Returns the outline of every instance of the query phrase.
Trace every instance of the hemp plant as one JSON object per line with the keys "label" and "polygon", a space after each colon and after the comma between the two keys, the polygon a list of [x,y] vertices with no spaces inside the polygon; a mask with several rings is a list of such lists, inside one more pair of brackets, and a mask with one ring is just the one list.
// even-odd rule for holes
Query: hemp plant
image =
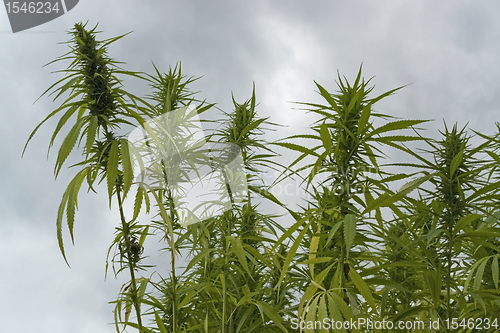
{"label": "hemp plant", "polygon": [[227,191],[231,205],[229,209],[220,215],[196,224],[191,224],[179,231],[179,236],[186,244],[190,244],[187,266],[177,280],[167,279],[158,284],[158,288],[164,295],[161,302],[154,302],[161,311],[164,325],[167,330],[174,331],[172,309],[176,306],[171,291],[173,284],[177,282],[179,293],[185,295],[178,310],[178,315],[183,321],[181,326],[184,330],[198,332],[249,332],[265,328],[270,332],[286,331],[281,314],[286,312],[286,306],[290,299],[290,293],[284,292],[278,295],[274,290],[277,276],[275,262],[280,260],[270,250],[278,230],[285,231],[273,221],[273,217],[259,212],[250,192],[239,192],[226,185],[244,176],[244,182],[255,193],[265,192],[267,197],[271,196],[258,180],[263,167],[269,167],[269,159],[275,155],[258,136],[262,133],[261,124],[266,124],[266,119],[257,117],[255,91],[250,99],[241,104],[233,99],[234,111],[225,114],[227,119],[221,121],[221,125],[211,138],[213,146],[226,145],[230,155],[237,151],[241,152],[241,161],[245,170],[227,169],[223,177],[234,178],[221,184]]}
{"label": "hemp plant", "polygon": [[[133,174],[128,143],[126,139],[118,134],[118,130],[125,126],[140,126],[144,121],[143,115],[147,113],[147,102],[122,89],[122,77],[130,77],[143,78],[140,74],[118,68],[118,62],[108,56],[108,46],[126,35],[100,41],[96,39],[98,33],[97,26],[89,30],[85,24],[77,23],[69,33],[73,38],[67,42],[72,50],[48,64],[64,61],[72,61],[67,69],[59,70],[65,76],[48,88],[42,95],[55,95],[54,101],[69,92],[68,97],[37,126],[28,139],[27,145],[41,125],[57,115],[61,115],[49,143],[49,151],[62,129],[72,118],[75,122],[59,147],[54,171],[56,178],[67,159],[76,146],[80,147],[83,159],[72,166],[80,168],[65,190],[57,213],[56,226],[59,248],[67,263],[63,240],[63,220],[65,215],[71,239],[74,243],[74,226],[78,195],[83,183],[87,185],[88,190],[95,191],[96,185],[105,181],[110,205],[114,199],[118,207],[120,224],[115,242],[119,244],[121,269],[128,269],[131,280],[126,289],[129,294],[137,319],[137,328],[142,332],[140,301],[141,296],[135,273],[141,268],[142,238],[142,230],[134,221],[141,207],[136,208],[136,216],[130,220],[125,217],[123,204],[133,182]],[[144,194],[144,190],[139,187],[137,196],[141,198]]]}
{"label": "hemp plant", "polygon": [[[297,214],[295,224],[282,235],[276,244],[281,244],[295,233],[299,233],[293,241],[284,264],[281,279],[283,279],[294,261],[300,261],[293,266],[308,282],[304,285],[303,296],[299,305],[299,315],[303,320],[314,321],[329,317],[339,321],[349,320],[359,315],[377,318],[379,310],[372,289],[378,283],[376,273],[369,267],[378,261],[370,253],[370,248],[377,247],[377,239],[370,237],[371,219],[368,213],[375,210],[379,227],[384,227],[379,208],[390,205],[418,186],[424,180],[409,184],[397,194],[390,191],[387,185],[392,175],[380,169],[377,160],[384,156],[380,144],[400,148],[402,142],[420,140],[419,136],[391,134],[395,131],[410,129],[424,120],[395,120],[378,127],[374,125],[373,118],[388,119],[393,118],[373,111],[375,103],[401,89],[397,88],[371,99],[368,94],[374,89],[361,76],[361,67],[353,85],[339,76],[338,84],[339,92],[332,94],[316,82],[317,89],[327,104],[299,103],[307,107],[307,111],[314,113],[320,117],[311,127],[313,134],[301,134],[288,137],[286,142],[276,143],[280,146],[301,153],[289,167],[297,166],[298,170],[287,175],[306,173],[303,182],[312,195],[307,208]],[[303,139],[310,144],[301,145],[288,140]],[[301,161],[307,161],[306,166],[299,166]],[[399,175],[400,179],[409,175]]]}
{"label": "hemp plant", "polygon": [[[431,187],[420,188],[421,195],[417,198],[408,198],[407,204],[402,206],[396,223],[401,226],[401,233],[409,243],[405,252],[414,263],[413,272],[413,286],[405,288],[409,297],[405,303],[405,309],[399,312],[398,318],[412,317],[439,320],[442,331],[449,332],[461,328],[464,333],[470,326],[453,326],[453,318],[466,321],[484,317],[493,318],[491,314],[493,309],[498,313],[498,289],[499,273],[497,245],[500,232],[498,225],[499,212],[495,202],[499,196],[500,182],[494,178],[499,158],[496,152],[497,148],[490,137],[477,133],[484,141],[476,146],[470,145],[471,137],[465,128],[459,130],[455,124],[450,130],[446,125],[440,141],[425,139],[430,148],[416,152],[403,148],[419,160],[421,164],[400,164],[409,167],[417,167],[430,176],[429,181]],[[487,327],[488,332],[497,328]],[[393,285],[404,286],[396,281]],[[484,283],[487,287],[481,288]]]}

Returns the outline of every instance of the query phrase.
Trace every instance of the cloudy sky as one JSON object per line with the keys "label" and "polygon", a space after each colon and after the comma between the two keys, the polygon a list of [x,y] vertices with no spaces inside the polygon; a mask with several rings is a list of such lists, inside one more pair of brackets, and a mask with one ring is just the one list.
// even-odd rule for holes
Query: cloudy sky
{"label": "cloudy sky", "polygon": [[[465,125],[485,133],[494,133],[496,121],[500,120],[500,109],[495,98],[500,93],[500,19],[500,3],[493,1],[350,1],[302,0],[245,2],[224,0],[197,1],[82,0],[73,10],[58,19],[24,32],[12,34],[5,10],[0,10],[0,110],[2,117],[0,124],[0,286],[0,318],[4,332],[97,333],[114,332],[111,302],[124,280],[115,280],[111,274],[104,282],[105,257],[117,224],[116,211],[108,211],[104,190],[100,195],[81,193],[75,231],[75,247],[67,241],[68,268],[58,250],[55,229],[55,217],[60,198],[74,171],[64,169],[56,182],[53,177],[54,153],[46,159],[47,145],[55,125],[54,120],[43,126],[21,159],[21,151],[32,129],[57,105],[47,98],[34,102],[43,91],[60,77],[50,71],[61,69],[58,65],[41,68],[44,64],[67,52],[67,46],[57,43],[69,40],[66,32],[77,22],[98,23],[104,39],[131,31],[135,31],[110,48],[110,56],[126,63],[126,69],[153,73],[151,61],[163,72],[180,60],[185,74],[204,77],[192,86],[200,95],[229,112],[232,92],[240,103],[249,97],[255,81],[259,115],[286,126],[268,137],[275,139],[302,131],[311,120],[304,112],[293,109],[292,101],[320,102],[313,80],[334,91],[337,71],[353,80],[361,63],[365,78],[374,76],[375,94],[403,85],[407,87],[377,105],[376,110],[402,118],[435,119],[428,127],[427,134],[435,138],[443,123]],[[148,93],[148,87],[132,81],[125,87],[140,96]]]}

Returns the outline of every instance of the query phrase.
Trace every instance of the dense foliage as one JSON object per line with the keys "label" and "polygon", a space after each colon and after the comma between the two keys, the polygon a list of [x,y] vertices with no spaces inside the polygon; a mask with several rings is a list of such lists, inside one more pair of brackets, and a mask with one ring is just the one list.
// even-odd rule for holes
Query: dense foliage
{"label": "dense foliage", "polygon": [[[425,120],[402,120],[376,112],[375,104],[401,88],[371,98],[372,88],[362,77],[360,69],[353,83],[339,76],[337,90],[333,93],[316,83],[322,103],[298,103],[318,117],[308,131],[271,143],[265,141],[265,126],[279,128],[258,116],[255,86],[249,99],[242,102],[233,101],[234,109],[224,113],[215,131],[201,140],[220,149],[221,160],[230,161],[235,152],[241,154],[247,191],[239,192],[228,185],[243,174],[226,168],[223,174],[230,204],[226,210],[197,223],[184,224],[186,216],[177,204],[171,173],[179,178],[188,177],[180,160],[188,154],[194,164],[207,162],[187,145],[194,135],[187,126],[175,126],[160,147],[184,152],[176,158],[163,158],[157,171],[162,183],[170,186],[155,186],[137,182],[134,160],[143,158],[121,133],[139,127],[154,138],[143,145],[153,148],[158,129],[149,125],[151,119],[173,115],[176,110],[191,110],[190,116],[215,111],[215,105],[197,99],[190,87],[195,78],[184,76],[179,65],[163,73],[154,66],[154,75],[125,71],[108,54],[108,46],[124,36],[98,41],[96,28],[88,29],[85,24],[76,24],[70,32],[70,51],[55,61],[70,61],[64,77],[44,92],[67,98],[31,134],[28,143],[42,124],[56,116],[60,117],[48,147],[69,121],[74,122],[59,147],[55,168],[56,178],[72,150],[78,145],[82,160],[74,166],[80,169],[63,194],[56,220],[57,239],[64,259],[63,230],[64,216],[72,240],[78,193],[84,184],[89,190],[96,191],[98,183],[105,182],[110,205],[116,202],[118,224],[109,255],[115,274],[128,274],[130,278],[114,302],[117,333],[128,327],[143,332],[358,332],[492,332],[498,330],[500,312],[499,287],[499,187],[500,138],[445,125],[440,141],[424,137],[416,126],[423,124]],[[161,235],[169,255],[170,275],[153,280],[143,257],[145,239],[155,234]],[[272,188],[263,181],[263,172],[276,170],[281,174],[272,185],[292,179],[309,195],[298,208],[288,207],[272,194]],[[122,79],[127,76],[149,83],[152,91],[150,96],[138,97],[122,88]],[[387,152],[393,148],[408,157],[400,163],[383,164]],[[278,162],[278,151],[296,155],[286,168]],[[401,321],[425,322],[425,328],[395,327]],[[123,206],[133,195],[133,216],[125,216]],[[277,210],[267,213],[260,207],[263,200]],[[367,325],[328,325],[354,322],[375,323],[374,328]],[[185,119],[178,116],[167,119],[185,124]],[[398,190],[392,185],[404,181]]]}

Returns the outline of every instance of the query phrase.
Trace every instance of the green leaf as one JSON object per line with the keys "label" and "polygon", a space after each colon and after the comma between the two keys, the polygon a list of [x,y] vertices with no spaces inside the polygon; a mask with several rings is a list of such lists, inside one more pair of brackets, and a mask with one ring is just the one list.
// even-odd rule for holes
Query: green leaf
{"label": "green leaf", "polygon": [[[293,259],[302,240],[309,229],[311,224],[312,224],[312,219],[307,225],[303,227],[303,228],[297,237],[294,241],[288,252],[287,256],[283,265],[281,274],[277,285],[280,286],[286,274],[288,273],[288,269]],[[294,225],[299,225],[299,226],[303,223],[302,219],[301,219]],[[276,244],[275,247],[277,246]]]}
{"label": "green leaf", "polygon": [[113,140],[111,144],[111,149],[110,147],[109,153],[106,170],[107,178],[109,205],[111,208],[111,202],[114,190],[116,183],[116,179],[118,175],[119,153],[119,140]]}
{"label": "green leaf", "polygon": [[342,221],[338,221],[331,229],[330,228],[329,235],[325,244],[325,248],[329,242],[330,242],[334,235],[340,227],[344,224],[344,220],[340,220]]}
{"label": "green leaf", "polygon": [[148,195],[147,194],[144,188],[139,186],[137,190],[136,196],[134,202],[134,209],[132,221],[135,221],[137,218],[139,214],[142,207],[143,197],[144,195]]}
{"label": "green leaf", "polygon": [[255,303],[259,309],[264,323],[266,322],[264,318],[264,314],[266,314],[274,323],[276,325],[284,332],[288,332],[284,326],[282,324],[283,320],[282,318],[276,310],[276,309],[271,306],[265,302],[260,301],[256,301]]}
{"label": "green leaf", "polygon": [[481,264],[489,259],[489,257],[486,257],[481,259],[476,262],[469,268],[469,272],[466,280],[464,284],[464,291],[467,291],[470,283],[472,279],[474,273],[479,265],[481,265]]}
{"label": "green leaf", "polygon": [[492,277],[496,288],[498,289],[499,279],[499,270],[498,255],[494,255],[496,256],[493,256],[492,265]]}
{"label": "green leaf", "polygon": [[319,133],[320,133],[321,140],[325,148],[326,152],[330,152],[332,147],[332,139],[328,128],[326,124],[324,122],[320,127]]}
{"label": "green leaf", "polygon": [[[166,228],[165,233],[165,237],[167,241],[170,246],[172,252],[175,253],[175,246],[173,229],[172,222],[169,217],[162,201],[156,192],[157,191],[152,191],[149,193],[152,193],[155,198],[158,207],[163,221]],[[147,194],[146,197],[147,199]]]}
{"label": "green leaf", "polygon": [[482,262],[479,266],[476,273],[474,284],[474,290],[480,290],[481,285],[484,272],[485,268],[489,258],[488,258]]}
{"label": "green leaf", "polygon": [[480,196],[493,191],[500,187],[500,181],[497,181],[497,182],[487,185],[476,191],[468,198],[470,202],[473,202],[475,199],[480,197]]}
{"label": "green leaf", "polygon": [[363,297],[374,311],[376,310],[375,300],[374,300],[372,292],[368,286],[362,278],[356,271],[356,270],[351,267],[349,271],[349,276],[352,281]]}
{"label": "green leaf", "polygon": [[[325,299],[327,298],[326,294],[323,294],[320,298],[319,304],[317,314],[318,312],[318,320],[322,321],[327,318],[328,318],[326,301]],[[320,333],[328,333],[328,330],[324,328],[323,327],[320,331]]]}
{"label": "green leaf", "polygon": [[75,209],[77,209],[77,199],[79,191],[89,169],[85,168],[77,174],[73,180],[70,183],[68,187],[70,190],[68,197],[67,208],[66,212],[68,228],[73,243],[74,245],[74,238],[73,229],[74,223]]}
{"label": "green leaf", "polygon": [[[319,235],[321,230],[321,225],[318,225],[317,232],[316,230],[316,235],[312,237],[312,238],[309,249],[309,259],[308,261],[310,262],[316,258],[318,248],[320,239]],[[310,263],[309,266],[311,276],[314,280],[314,263]]]}
{"label": "green leaf", "polygon": [[455,172],[462,162],[463,160],[463,151],[461,151],[456,155],[455,155],[451,162],[450,167],[450,178],[452,178]]}
{"label": "green leaf", "polygon": [[[68,185],[62,197],[58,210],[56,221],[56,227],[57,237],[59,248],[64,259],[69,267],[69,264],[65,255],[63,239],[62,234],[62,223],[64,216],[65,209],[67,205],[76,205],[76,200],[79,189],[88,171],[88,167],[78,172]],[[68,227],[73,241],[73,227],[74,215],[68,217]],[[70,198],[72,195],[72,202],[68,202]]]}
{"label": "green leaf", "polygon": [[129,151],[129,145],[127,139],[120,139],[120,147],[122,163],[123,173],[123,197],[125,198],[132,184],[134,176],[134,172],[131,157]]}
{"label": "green leaf", "polygon": [[244,128],[241,132],[239,136],[238,141],[239,141],[248,133],[259,126],[260,124],[266,120],[268,119],[266,118],[262,118],[264,119],[259,119],[251,123]]}
{"label": "green leaf", "polygon": [[75,124],[63,141],[59,150],[56,162],[55,169],[56,178],[63,164],[66,160],[70,153],[73,149],[79,136],[81,129],[83,125],[87,118],[80,118]]}
{"label": "green leaf", "polygon": [[307,148],[300,145],[291,143],[283,142],[276,142],[275,145],[281,146],[285,148],[301,152],[305,154],[314,156],[319,157],[319,155],[315,152]]}
{"label": "green leaf", "polygon": [[89,122],[89,124],[87,128],[87,133],[85,149],[87,155],[87,157],[90,152],[95,141],[97,132],[98,124],[98,116],[91,116]]}
{"label": "green leaf", "polygon": [[375,135],[387,132],[392,131],[411,128],[413,126],[427,121],[425,120],[400,120],[396,121],[390,122],[370,132],[368,136],[372,137]]}
{"label": "green leaf", "polygon": [[487,154],[491,156],[489,157],[491,157],[498,163],[500,163],[500,157],[499,155],[495,153],[490,151],[486,151]]}
{"label": "green leaf", "polygon": [[[317,313],[317,306],[320,296],[321,295],[316,295],[311,301],[308,305],[306,317],[306,322],[308,322],[312,323],[316,321]],[[307,325],[306,328],[305,333],[315,333],[315,330],[310,328]]]}
{"label": "green leaf", "polygon": [[397,136],[388,136],[378,137],[371,140],[371,141],[383,143],[402,142],[414,141],[423,140],[421,137],[415,136],[406,136],[401,135]]}
{"label": "green leaf", "polygon": [[156,311],[154,312],[155,316],[155,321],[157,325],[159,330],[160,330],[160,333],[168,333],[168,331],[165,326],[162,320]]}
{"label": "green leaf", "polygon": [[142,246],[143,246],[144,243],[147,236],[148,236],[149,226],[148,224],[141,233],[141,236],[139,241],[139,245]]}
{"label": "green leaf", "polygon": [[69,118],[78,110],[78,106],[79,105],[75,104],[68,108],[68,109],[61,117],[52,135],[51,139],[49,143],[49,151],[51,150],[50,149],[53,145],[55,139],[62,128],[66,123]]}
{"label": "green leaf", "polygon": [[481,215],[479,214],[470,214],[463,217],[455,224],[454,233],[456,233],[471,223],[476,221],[481,218]]}
{"label": "green leaf", "polygon": [[348,214],[345,216],[344,223],[344,233],[346,248],[347,253],[349,253],[354,241],[356,233],[357,218],[356,215],[352,214]]}
{"label": "green leaf", "polygon": [[358,128],[357,130],[358,136],[362,133],[363,133],[368,123],[368,121],[371,115],[371,104],[366,104],[368,105],[364,106],[362,112],[358,121]]}
{"label": "green leaf", "polygon": [[246,258],[247,253],[244,249],[240,238],[236,238],[232,236],[227,236],[232,245],[232,248],[238,259],[238,260],[242,266],[249,275],[251,275]]}
{"label": "green leaf", "polygon": [[340,109],[335,100],[330,93],[315,81],[314,81],[322,97],[325,98],[325,99],[336,112],[340,111]]}
{"label": "green leaf", "polygon": [[427,247],[429,247],[430,246],[433,239],[443,232],[445,231],[441,229],[431,229],[427,234]]}
{"label": "green leaf", "polygon": [[441,275],[439,271],[435,270],[428,270],[424,272],[424,279],[432,299],[433,299],[434,305],[436,307],[440,304],[441,286]]}

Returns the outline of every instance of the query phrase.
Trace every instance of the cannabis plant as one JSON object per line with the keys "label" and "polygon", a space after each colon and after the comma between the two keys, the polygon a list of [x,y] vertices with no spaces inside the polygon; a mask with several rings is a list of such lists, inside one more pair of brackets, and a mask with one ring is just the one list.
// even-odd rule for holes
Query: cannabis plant
{"label": "cannabis plant", "polygon": [[[332,94],[316,82],[316,86],[326,104],[300,103],[320,117],[311,127],[314,133],[294,135],[277,144],[301,154],[290,166],[298,169],[291,174],[306,172],[303,183],[310,192],[312,198],[293,226],[280,238],[277,244],[281,244],[295,232],[299,232],[290,248],[281,277],[285,276],[295,259],[304,268],[296,267],[307,280],[299,308],[300,317],[309,322],[329,317],[341,322],[359,316],[378,317],[379,308],[373,292],[379,281],[374,270],[369,268],[378,262],[369,251],[378,245],[377,239],[370,236],[372,220],[368,212],[376,210],[378,228],[384,228],[379,207],[389,205],[417,186],[413,183],[396,195],[388,189],[387,183],[392,180],[387,172],[380,170],[378,160],[384,156],[383,145],[399,148],[402,142],[420,140],[418,136],[391,134],[395,131],[409,129],[425,121],[419,120],[394,120],[376,128],[373,118],[390,119],[391,117],[373,111],[375,103],[400,89],[394,89],[374,98],[368,97],[373,88],[368,86],[369,82],[361,78],[361,67],[353,84],[339,76],[337,93]],[[310,145],[299,145],[288,140],[301,139],[308,141]],[[298,166],[302,160],[307,161],[306,165]]]}

